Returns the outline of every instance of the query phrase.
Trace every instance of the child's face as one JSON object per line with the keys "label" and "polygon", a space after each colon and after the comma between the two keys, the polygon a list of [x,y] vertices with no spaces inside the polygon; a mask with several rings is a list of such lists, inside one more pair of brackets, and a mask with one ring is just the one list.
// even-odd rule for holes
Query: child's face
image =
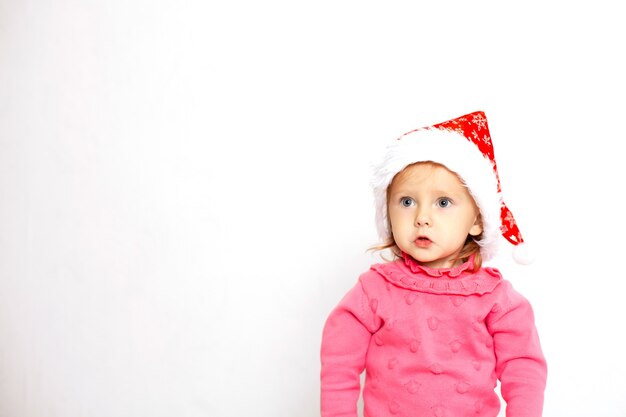
{"label": "child's face", "polygon": [[479,219],[479,210],[467,189],[456,175],[443,166],[420,163],[408,167],[396,176],[389,188],[388,210],[392,233],[397,246],[404,252],[410,255],[421,264],[433,268],[449,268],[461,263],[456,260],[465,243],[468,235],[477,236],[483,231]]}

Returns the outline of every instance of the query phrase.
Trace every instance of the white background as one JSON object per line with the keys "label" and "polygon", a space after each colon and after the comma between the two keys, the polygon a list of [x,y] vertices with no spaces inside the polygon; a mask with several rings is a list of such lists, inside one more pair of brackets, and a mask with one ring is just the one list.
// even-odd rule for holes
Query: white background
{"label": "white background", "polygon": [[376,241],[369,181],[370,165],[387,141],[410,129],[483,109],[490,120],[505,198],[538,260],[527,268],[512,263],[508,244],[495,264],[533,304],[550,372],[544,416],[626,417],[626,377],[623,158],[625,96],[624,25],[618,2],[505,2],[295,1],[0,0],[0,417],[251,416],[318,417],[320,333],[327,314],[375,258],[365,250]]}

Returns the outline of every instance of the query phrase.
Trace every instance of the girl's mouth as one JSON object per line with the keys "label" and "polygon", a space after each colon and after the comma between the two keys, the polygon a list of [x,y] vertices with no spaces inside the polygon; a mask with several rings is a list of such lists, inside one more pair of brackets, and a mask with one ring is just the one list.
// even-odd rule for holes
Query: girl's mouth
{"label": "girl's mouth", "polygon": [[427,237],[425,236],[420,236],[414,241],[417,247],[425,248],[431,245],[432,241]]}

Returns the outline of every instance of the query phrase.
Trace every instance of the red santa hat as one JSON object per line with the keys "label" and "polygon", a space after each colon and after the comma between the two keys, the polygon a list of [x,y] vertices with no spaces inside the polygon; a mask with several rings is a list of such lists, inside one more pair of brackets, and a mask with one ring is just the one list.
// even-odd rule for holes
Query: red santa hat
{"label": "red santa hat", "polygon": [[372,185],[374,190],[376,207],[376,224],[380,238],[385,242],[391,237],[387,209],[387,189],[396,174],[412,163],[430,161],[442,164],[460,176],[474,199],[481,213],[483,225],[482,238],[478,241],[483,259],[488,260],[495,256],[501,235],[514,246],[513,257],[518,263],[525,264],[532,262],[531,256],[523,245],[524,241],[512,213],[503,201],[493,146],[485,114],[481,110],[451,120],[407,132],[388,146],[384,159],[375,169]]}

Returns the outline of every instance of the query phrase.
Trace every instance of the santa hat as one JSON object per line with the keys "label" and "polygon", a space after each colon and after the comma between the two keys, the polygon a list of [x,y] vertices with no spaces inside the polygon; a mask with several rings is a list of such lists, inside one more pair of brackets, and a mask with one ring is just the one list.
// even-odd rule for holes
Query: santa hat
{"label": "santa hat", "polygon": [[478,242],[482,257],[486,261],[495,256],[501,235],[514,246],[513,257],[518,263],[525,264],[532,262],[530,255],[523,246],[523,239],[512,213],[503,201],[493,146],[485,114],[481,110],[454,119],[427,127],[415,129],[403,135],[388,146],[385,157],[375,169],[372,185],[374,190],[376,207],[376,221],[379,237],[386,242],[391,236],[389,225],[387,207],[387,189],[396,174],[412,163],[430,161],[442,164],[460,176],[474,199],[481,213],[483,225],[482,237]]}

